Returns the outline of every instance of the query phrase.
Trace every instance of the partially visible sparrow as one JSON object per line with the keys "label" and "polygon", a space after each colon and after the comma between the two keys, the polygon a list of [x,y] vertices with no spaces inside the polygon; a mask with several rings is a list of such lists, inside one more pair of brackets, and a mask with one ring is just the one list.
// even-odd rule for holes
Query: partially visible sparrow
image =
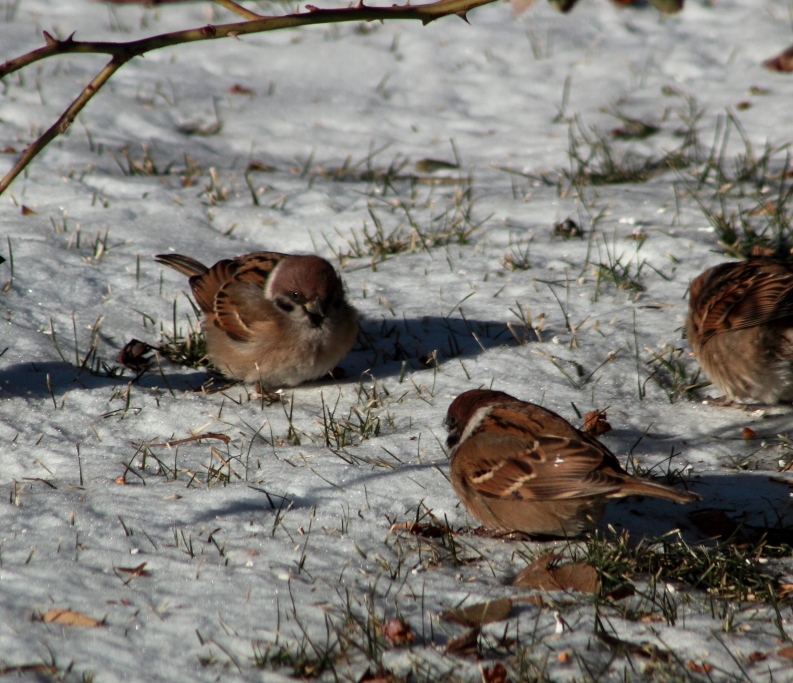
{"label": "partially visible sparrow", "polygon": [[725,395],[728,401],[757,401],[767,404],[793,400],[793,264],[780,261],[754,259],[749,261],[725,263],[707,270],[691,282],[689,294],[689,309],[686,324],[686,336],[696,358],[711,380]]}
{"label": "partially visible sparrow", "polygon": [[600,517],[606,501],[633,495],[643,495],[662,498],[681,504],[701,499],[700,495],[632,476],[623,470],[615,456],[597,440],[581,432],[556,413],[498,391],[472,390],[459,395],[450,405],[445,422],[449,432],[447,443],[451,460],[451,479],[454,490],[469,513],[479,522],[492,530],[547,536],[574,536],[594,525]]}
{"label": "partially visible sparrow", "polygon": [[346,300],[343,284],[332,265],[324,259],[313,255],[290,255],[272,252],[255,252],[229,260],[221,260],[209,269],[193,258],[175,254],[157,255],[156,260],[188,276],[193,295],[204,316],[202,326],[206,340],[208,358],[216,368],[229,377],[258,384],[263,390],[295,385],[320,377],[335,367],[351,347],[358,332],[357,312]]}

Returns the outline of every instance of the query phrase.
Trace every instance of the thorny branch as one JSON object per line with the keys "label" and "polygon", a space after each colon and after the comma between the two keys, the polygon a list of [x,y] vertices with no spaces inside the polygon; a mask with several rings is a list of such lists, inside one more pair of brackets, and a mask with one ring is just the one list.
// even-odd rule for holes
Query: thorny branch
{"label": "thorny branch", "polygon": [[133,58],[155,50],[182,44],[226,37],[238,38],[244,35],[317,24],[387,20],[419,20],[424,25],[445,16],[456,15],[465,20],[469,10],[497,1],[493,0],[439,0],[430,4],[413,6],[368,7],[361,2],[354,7],[335,9],[322,9],[307,4],[305,12],[279,16],[262,17],[246,10],[230,0],[214,0],[219,4],[250,19],[243,22],[214,25],[162,34],[129,42],[87,42],[74,40],[73,34],[60,41],[44,31],[45,46],[0,64],[0,79],[38,61],[63,54],[86,53],[111,55],[111,59],[82,91],[51,127],[25,149],[21,156],[0,182],[1,195],[19,174],[54,138],[66,131],[78,114],[117,70]]}

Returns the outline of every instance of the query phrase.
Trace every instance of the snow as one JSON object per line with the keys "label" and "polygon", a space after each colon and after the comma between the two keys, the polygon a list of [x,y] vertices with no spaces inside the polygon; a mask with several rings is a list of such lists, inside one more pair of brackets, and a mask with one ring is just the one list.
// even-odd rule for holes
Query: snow
{"label": "snow", "polygon": [[[579,425],[577,413],[605,407],[614,430],[602,439],[622,459],[629,453],[644,469],[682,470],[707,507],[724,509],[741,522],[772,525],[790,512],[790,487],[769,479],[791,455],[778,436],[791,428],[788,407],[752,413],[670,398],[649,376],[649,350],[677,348],[690,375],[697,367],[681,337],[689,279],[725,259],[705,215],[686,188],[695,185],[691,169],[659,173],[646,182],[572,188],[558,173],[569,168],[569,133],[618,127],[615,111],[661,126],[659,135],[613,147],[654,158],[679,146],[691,102],[703,111],[696,124],[703,147],[720,149],[728,110],[735,115],[756,152],[790,142],[791,79],[759,66],[790,43],[788,8],[782,3],[690,0],[681,14],[664,18],[649,7],[621,9],[604,2],[583,2],[564,17],[542,2],[516,18],[504,3],[434,22],[322,26],[163,49],[128,63],[2,197],[0,284],[12,280],[1,296],[0,437],[3,446],[0,523],[0,666],[39,680],[27,665],[48,664],[66,680],[287,680],[296,671],[286,663],[256,667],[256,653],[306,649],[315,658],[346,634],[355,642],[347,658],[320,672],[322,680],[359,680],[371,663],[360,624],[402,616],[416,635],[415,645],[382,653],[383,666],[398,676],[476,680],[491,662],[443,653],[461,628],[437,619],[442,608],[527,593],[504,584],[546,546],[461,534],[455,539],[468,561],[456,564],[444,546],[388,529],[428,513],[456,528],[470,523],[448,484],[442,420],[451,399],[466,389],[489,386],[547,406]],[[351,299],[363,316],[362,340],[342,363],[347,379],[311,383],[283,393],[287,403],[267,405],[238,385],[221,393],[198,393],[207,371],[162,362],[138,382],[130,369],[118,377],[78,368],[96,334],[98,358],[113,368],[120,349],[132,338],[160,344],[160,330],[186,332],[192,313],[184,277],[155,263],[152,255],[174,249],[207,262],[258,249],[319,253],[340,266]],[[793,632],[791,606],[735,605],[729,620],[702,593],[673,585],[677,622],[630,621],[611,607],[597,610],[612,634],[672,650],[692,681],[705,677],[685,664],[709,662],[708,680],[793,681],[788,661],[774,653]],[[550,608],[522,602],[511,619],[483,627],[483,643],[517,637],[528,659],[548,680],[643,680],[654,675],[645,660],[616,657],[595,638],[595,607],[588,597],[559,594]],[[27,0],[5,5],[0,30],[3,60],[42,46],[41,30],[83,40],[127,40],[234,18],[222,9],[193,4],[149,8]],[[106,60],[102,55],[70,55],[37,63],[6,78],[0,100],[0,147],[20,150],[51,123]],[[678,527],[688,539],[700,538],[681,506],[634,499],[611,505],[602,523],[652,537]],[[472,228],[470,236],[375,259],[354,252],[377,219],[386,235]],[[337,452],[326,447],[322,415],[358,422],[353,409],[380,427]],[[596,280],[592,263],[641,266],[639,293]],[[52,608],[70,609],[104,621],[97,629],[62,626],[37,618]],[[724,148],[724,167],[732,170],[745,144],[734,127]],[[586,231],[582,239],[552,236],[553,225],[571,216]],[[417,174],[414,164],[427,158],[456,162],[461,168]],[[543,338],[525,330],[514,312],[528,309]],[[528,253],[529,270],[508,270],[502,259]],[[149,157],[158,174],[129,174],[130,160],[143,165]],[[205,433],[228,436],[167,446],[166,442]],[[248,173],[257,204],[244,176],[251,160],[272,168]],[[17,155],[2,153],[0,173],[9,170]],[[282,12],[281,5],[260,4],[262,13]],[[791,583],[790,559],[777,569]],[[756,441],[742,439],[744,426],[757,431]],[[506,323],[529,341],[518,346]]]}

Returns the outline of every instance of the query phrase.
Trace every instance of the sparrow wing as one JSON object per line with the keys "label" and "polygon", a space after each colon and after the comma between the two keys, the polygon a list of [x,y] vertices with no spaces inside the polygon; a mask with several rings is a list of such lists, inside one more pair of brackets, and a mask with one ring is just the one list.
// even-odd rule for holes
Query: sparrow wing
{"label": "sparrow wing", "polygon": [[263,296],[269,275],[285,255],[272,252],[256,252],[231,260],[221,260],[205,273],[190,278],[190,283],[194,296],[201,309],[213,317],[213,323],[236,341],[250,341],[254,335],[253,326],[258,323],[270,320],[275,312],[274,304]]}
{"label": "sparrow wing", "polygon": [[700,312],[699,328],[705,340],[720,332],[746,328],[793,316],[793,273],[787,264],[770,261],[749,261],[735,264],[725,264],[696,278],[692,283],[692,295],[699,298],[693,307]]}
{"label": "sparrow wing", "polygon": [[499,405],[490,412],[491,421],[461,443],[454,455],[461,467],[461,474],[466,484],[484,496],[525,500],[553,500],[605,496],[618,491],[623,480],[623,472],[616,458],[602,445],[578,431],[564,419],[552,412],[535,406],[529,411]]}

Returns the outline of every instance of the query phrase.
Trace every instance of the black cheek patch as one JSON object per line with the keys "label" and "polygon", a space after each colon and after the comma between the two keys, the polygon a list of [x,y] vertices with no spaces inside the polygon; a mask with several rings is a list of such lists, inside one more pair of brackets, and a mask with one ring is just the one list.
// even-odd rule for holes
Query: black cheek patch
{"label": "black cheek patch", "polygon": [[312,327],[321,327],[324,320],[324,316],[312,314],[307,312],[308,317]]}
{"label": "black cheek patch", "polygon": [[286,312],[290,313],[294,310],[294,306],[290,303],[281,299],[275,301],[277,307]]}

